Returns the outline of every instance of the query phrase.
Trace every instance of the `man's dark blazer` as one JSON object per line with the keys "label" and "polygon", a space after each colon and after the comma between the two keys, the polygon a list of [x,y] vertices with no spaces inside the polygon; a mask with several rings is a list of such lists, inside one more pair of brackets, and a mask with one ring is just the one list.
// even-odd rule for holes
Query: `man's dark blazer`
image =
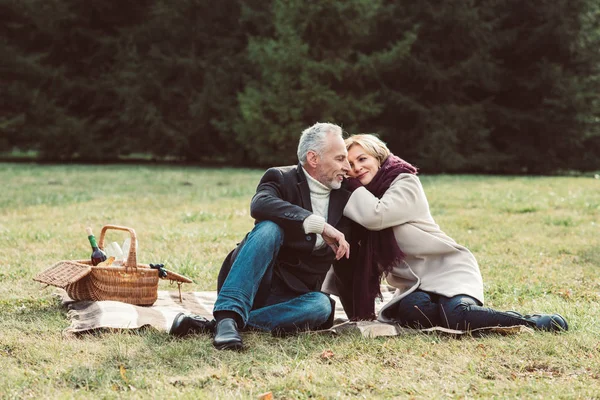
{"label": "man's dark blazer", "polygon": [[[303,221],[312,214],[310,192],[307,179],[300,165],[294,166],[271,168],[263,175],[251,203],[251,215],[257,222],[268,220],[276,223],[283,229],[284,239],[273,268],[273,275],[263,279],[253,306],[258,308],[272,290],[280,293],[301,294],[313,291],[320,291],[324,279],[331,265],[337,270],[347,266],[335,262],[335,255],[332,249],[327,245],[313,252],[316,240],[316,234],[304,234]],[[343,233],[349,242],[351,221],[343,216],[343,210],[351,194],[347,189],[332,190],[330,196],[327,222]],[[245,238],[227,257],[222,265],[218,280],[218,292],[222,286],[239,250],[244,243]]]}

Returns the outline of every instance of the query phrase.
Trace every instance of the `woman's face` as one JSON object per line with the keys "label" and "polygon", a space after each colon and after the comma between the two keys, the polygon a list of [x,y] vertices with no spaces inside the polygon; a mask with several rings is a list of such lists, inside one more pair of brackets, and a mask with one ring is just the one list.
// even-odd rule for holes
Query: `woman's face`
{"label": "woman's face", "polygon": [[364,185],[369,184],[380,168],[379,162],[377,159],[366,152],[363,147],[358,144],[354,144],[348,151],[348,159],[351,168],[349,173],[349,177],[356,178]]}

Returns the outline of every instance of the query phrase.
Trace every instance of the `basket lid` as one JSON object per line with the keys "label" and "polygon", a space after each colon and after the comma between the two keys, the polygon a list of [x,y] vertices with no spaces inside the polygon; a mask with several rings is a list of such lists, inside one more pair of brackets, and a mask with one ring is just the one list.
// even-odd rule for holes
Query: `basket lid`
{"label": "basket lid", "polygon": [[164,279],[169,279],[167,280],[173,281],[186,283],[190,283],[194,282],[190,279],[184,276],[174,272],[167,269],[166,268],[167,275]]}
{"label": "basket lid", "polygon": [[63,288],[72,283],[78,281],[91,273],[91,266],[75,261],[64,260],[58,262],[52,266],[41,272],[33,278],[34,281]]}

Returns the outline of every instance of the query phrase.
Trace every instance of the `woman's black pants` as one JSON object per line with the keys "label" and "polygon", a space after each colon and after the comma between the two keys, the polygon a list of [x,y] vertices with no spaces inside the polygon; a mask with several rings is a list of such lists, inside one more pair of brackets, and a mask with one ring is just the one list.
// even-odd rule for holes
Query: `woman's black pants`
{"label": "woman's black pants", "polygon": [[443,326],[451,329],[466,330],[496,326],[509,326],[522,325],[535,327],[535,322],[529,321],[516,312],[501,312],[482,306],[478,300],[468,295],[459,295],[452,297],[448,297],[428,292],[417,290],[407,295],[397,303],[385,310],[385,316],[394,320],[401,325],[416,328],[427,328],[435,326]]}

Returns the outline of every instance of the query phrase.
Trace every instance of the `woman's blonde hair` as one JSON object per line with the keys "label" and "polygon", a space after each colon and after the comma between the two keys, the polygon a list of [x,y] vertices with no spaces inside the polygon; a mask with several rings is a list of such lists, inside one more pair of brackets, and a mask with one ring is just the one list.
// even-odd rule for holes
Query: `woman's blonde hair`
{"label": "woman's blonde hair", "polygon": [[384,162],[391,153],[386,144],[380,139],[376,136],[372,134],[356,134],[345,139],[346,150],[349,150],[353,146],[357,144],[361,146],[368,154],[374,157],[378,160],[380,165]]}

